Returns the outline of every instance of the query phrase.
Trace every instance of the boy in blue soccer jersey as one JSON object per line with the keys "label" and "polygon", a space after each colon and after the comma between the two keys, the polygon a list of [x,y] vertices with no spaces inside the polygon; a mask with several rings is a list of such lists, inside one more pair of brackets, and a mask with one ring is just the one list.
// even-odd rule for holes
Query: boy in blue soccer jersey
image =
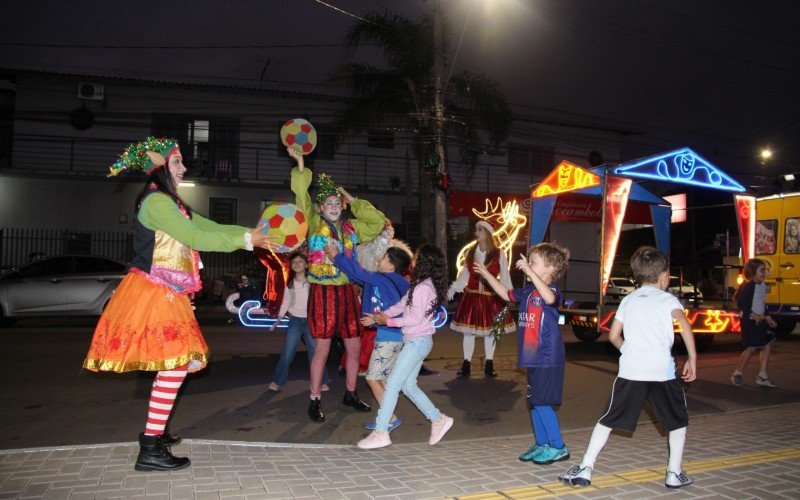
{"label": "boy in blue soccer jersey", "polygon": [[562,299],[560,290],[553,282],[560,278],[568,267],[569,250],[555,243],[541,243],[529,248],[528,259],[521,255],[515,266],[526,274],[531,283],[520,289],[509,289],[488,272],[485,266],[479,263],[474,264],[474,270],[482,275],[499,296],[520,304],[518,323],[518,366],[527,368],[528,398],[535,441],[528,451],[522,454],[518,459],[544,465],[569,459],[570,455],[562,437],[557,416],[553,407],[561,405],[562,399],[565,364],[564,346],[558,326],[558,306]]}

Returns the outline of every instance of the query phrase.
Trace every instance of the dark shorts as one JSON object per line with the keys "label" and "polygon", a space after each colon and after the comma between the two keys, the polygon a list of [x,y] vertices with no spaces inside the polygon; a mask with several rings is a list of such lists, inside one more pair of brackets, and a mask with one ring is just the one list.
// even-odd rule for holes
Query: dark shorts
{"label": "dark shorts", "polygon": [[356,286],[351,284],[335,286],[331,285],[321,285],[312,283],[309,290],[308,309],[308,322],[312,336],[316,339],[330,339],[338,334],[343,339],[360,337],[364,328],[359,321],[361,316],[361,305]]}
{"label": "dark shorts", "polygon": [[685,396],[682,385],[679,379],[658,382],[654,381],[633,381],[617,377],[614,382],[607,410],[604,415],[600,418],[599,423],[610,428],[632,432],[635,431],[644,401],[648,403],[663,428],[668,432],[688,426],[688,415]]}
{"label": "dark shorts", "polygon": [[565,365],[554,367],[531,367],[527,368],[527,401],[530,406],[558,406],[562,404],[562,400],[564,380]]}
{"label": "dark shorts", "polygon": [[743,347],[748,348],[761,348],[765,347],[774,341],[775,338],[771,331],[768,330],[768,326],[765,320],[758,325],[754,320],[742,318],[740,322]]}

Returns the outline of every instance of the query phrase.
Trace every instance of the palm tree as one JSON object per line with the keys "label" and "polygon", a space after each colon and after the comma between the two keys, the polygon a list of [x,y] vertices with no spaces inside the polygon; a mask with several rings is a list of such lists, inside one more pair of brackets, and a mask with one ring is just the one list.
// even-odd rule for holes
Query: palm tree
{"label": "palm tree", "polygon": [[[441,180],[428,174],[436,171],[437,161],[433,146],[434,132],[434,86],[435,70],[434,17],[432,12],[424,15],[416,22],[389,11],[382,13],[370,12],[352,26],[345,40],[351,51],[361,45],[371,44],[381,49],[387,65],[381,68],[362,62],[351,62],[342,65],[331,80],[344,84],[353,99],[339,117],[338,124],[342,131],[354,134],[379,125],[389,125],[405,130],[409,133],[418,167],[421,241],[430,241],[431,188]],[[446,111],[445,138],[452,144],[458,145],[471,177],[477,156],[475,152],[480,142],[480,132],[483,131],[491,144],[496,146],[506,138],[511,120],[510,110],[498,83],[485,75],[464,71],[452,76],[445,84],[444,105]]]}

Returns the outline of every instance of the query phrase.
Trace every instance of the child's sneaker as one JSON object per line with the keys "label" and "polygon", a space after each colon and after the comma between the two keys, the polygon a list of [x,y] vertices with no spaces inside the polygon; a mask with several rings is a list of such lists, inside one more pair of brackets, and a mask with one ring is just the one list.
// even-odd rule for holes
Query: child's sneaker
{"label": "child's sneaker", "polygon": [[582,467],[579,465],[574,465],[566,472],[558,477],[563,484],[573,487],[585,487],[591,484],[592,469],[589,467]]}
{"label": "child's sneaker", "polygon": [[454,421],[452,418],[442,414],[440,421],[432,424],[431,431],[431,435],[429,441],[429,445],[434,445],[438,443],[453,425]]}
{"label": "child's sneaker", "polygon": [[693,483],[694,479],[686,474],[683,470],[678,473],[667,471],[665,479],[665,486],[668,488],[674,489],[689,485]]}
{"label": "child's sneaker", "polygon": [[357,443],[357,447],[363,449],[373,449],[385,447],[391,445],[391,440],[388,432],[386,433],[380,433],[374,430],[371,434]]}
{"label": "child's sneaker", "polygon": [[535,455],[539,454],[545,446],[539,445],[534,443],[529,449],[529,450],[525,452],[519,456],[519,460],[524,462],[527,461],[533,461]]}
{"label": "child's sneaker", "polygon": [[[397,418],[389,423],[388,432],[390,433],[402,424],[403,421],[401,417],[397,417]],[[373,421],[367,422],[364,426],[365,429],[372,430],[376,430],[376,422],[374,419]]]}
{"label": "child's sneaker", "polygon": [[532,459],[533,462],[540,465],[548,465],[560,461],[568,460],[570,458],[570,454],[565,444],[562,448],[556,448],[545,445],[544,449]]}
{"label": "child's sneaker", "polygon": [[742,386],[744,385],[742,373],[738,372],[734,372],[731,376],[730,378],[732,383],[737,386]]}
{"label": "child's sneaker", "polygon": [[759,375],[756,380],[756,384],[762,386],[766,387],[775,388],[777,387],[777,385],[767,377],[763,377]]}

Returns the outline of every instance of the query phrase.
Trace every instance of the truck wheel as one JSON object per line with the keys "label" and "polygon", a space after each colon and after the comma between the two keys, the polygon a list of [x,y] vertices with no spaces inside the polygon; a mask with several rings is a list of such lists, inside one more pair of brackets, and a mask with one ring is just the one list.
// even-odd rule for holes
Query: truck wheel
{"label": "truck wheel", "polygon": [[572,329],[575,336],[580,340],[587,343],[591,343],[597,340],[600,336],[600,332],[593,328],[587,327],[577,326],[573,325]]}
{"label": "truck wheel", "polygon": [[697,352],[701,352],[705,351],[710,348],[713,343],[714,339],[714,334],[694,334],[695,345]]}
{"label": "truck wheel", "polygon": [[777,324],[777,325],[774,331],[776,338],[781,339],[785,338],[793,332],[797,324],[797,320],[795,317],[783,316],[777,316],[774,318]]}

